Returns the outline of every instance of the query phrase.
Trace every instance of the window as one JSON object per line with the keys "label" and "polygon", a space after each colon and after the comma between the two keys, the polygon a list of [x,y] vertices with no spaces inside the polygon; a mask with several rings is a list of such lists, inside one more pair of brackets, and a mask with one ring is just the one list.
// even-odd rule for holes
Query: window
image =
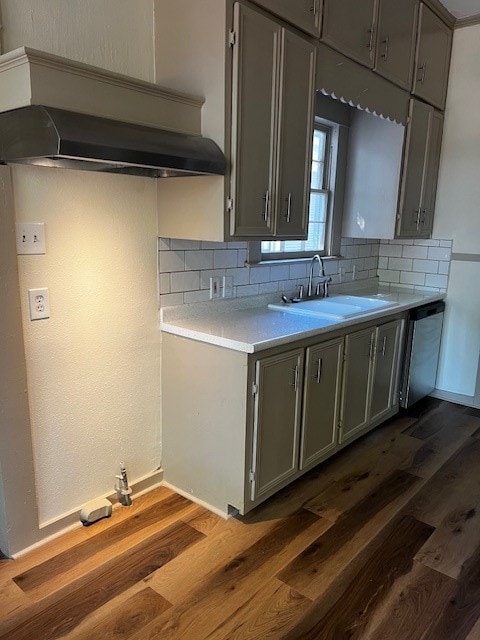
{"label": "window", "polygon": [[339,125],[318,118],[315,126],[313,139],[310,196],[308,238],[304,240],[282,241],[275,240],[261,242],[261,250],[262,260],[294,258],[308,257],[318,253],[324,256],[334,254],[333,229],[332,219],[334,210],[332,188],[335,183],[338,153]]}

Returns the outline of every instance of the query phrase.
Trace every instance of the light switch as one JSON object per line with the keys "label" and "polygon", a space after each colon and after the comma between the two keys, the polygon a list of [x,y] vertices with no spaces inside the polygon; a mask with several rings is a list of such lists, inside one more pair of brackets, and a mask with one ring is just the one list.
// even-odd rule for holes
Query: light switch
{"label": "light switch", "polygon": [[16,237],[17,255],[26,255],[45,254],[46,252],[45,237],[45,223],[16,223]]}

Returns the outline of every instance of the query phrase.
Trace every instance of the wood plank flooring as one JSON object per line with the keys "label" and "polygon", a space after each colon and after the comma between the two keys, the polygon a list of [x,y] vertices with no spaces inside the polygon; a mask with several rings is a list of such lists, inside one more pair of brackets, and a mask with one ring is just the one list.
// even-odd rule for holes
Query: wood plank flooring
{"label": "wood plank flooring", "polygon": [[226,521],[162,487],[136,500],[132,507],[115,509],[112,518],[72,532],[15,561],[0,559],[0,640],[177,640],[314,640],[480,640],[480,411],[429,398],[391,420],[277,494],[247,516]]}

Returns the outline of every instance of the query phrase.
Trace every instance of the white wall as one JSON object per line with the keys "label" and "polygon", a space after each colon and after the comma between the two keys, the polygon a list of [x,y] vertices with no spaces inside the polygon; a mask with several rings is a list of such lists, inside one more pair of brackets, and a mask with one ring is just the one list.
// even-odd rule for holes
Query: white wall
{"label": "white wall", "polygon": [[27,46],[149,81],[155,82],[154,61],[153,15],[153,0],[48,0],[0,0],[0,22],[3,26],[2,39],[4,52]]}
{"label": "white wall", "polygon": [[480,254],[480,111],[478,107],[480,103],[480,24],[455,30],[454,36],[450,77],[445,116],[445,122],[434,229],[434,237],[453,238],[453,259],[447,299],[447,309],[437,382],[437,387],[442,391],[473,397],[480,352],[480,300],[477,293],[477,284],[480,278],[480,262],[467,262],[455,260],[455,253]]}
{"label": "white wall", "polygon": [[[104,493],[111,493],[119,461],[125,459],[131,481],[153,472],[160,464],[160,352],[157,303],[156,182],[150,179],[19,166],[13,170],[17,220],[46,222],[47,255],[18,258],[35,471],[41,525]],[[25,45],[143,79],[155,81],[153,0],[0,0],[3,52]],[[48,286],[51,306],[51,319],[31,323],[27,317],[27,288]]]}
{"label": "white wall", "polygon": [[[144,178],[31,167],[15,167],[13,174],[17,220],[46,222],[47,255],[19,257],[20,285],[40,522],[48,521],[99,495],[111,492],[119,461],[125,460],[132,480],[152,472],[160,464],[160,384],[159,380],[160,356],[157,301],[155,181]],[[49,287],[51,314],[50,319],[32,322],[28,318],[27,289]]]}

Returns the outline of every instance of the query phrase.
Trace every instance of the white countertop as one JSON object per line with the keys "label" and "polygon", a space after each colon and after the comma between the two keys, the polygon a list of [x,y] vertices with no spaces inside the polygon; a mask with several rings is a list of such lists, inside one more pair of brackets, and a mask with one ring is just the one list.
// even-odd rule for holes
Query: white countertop
{"label": "white countertop", "polygon": [[[179,308],[176,313],[174,308],[167,309],[162,312],[161,330],[165,332],[231,349],[248,353],[254,353],[305,338],[325,334],[333,330],[350,327],[371,319],[384,318],[427,303],[442,300],[446,294],[442,293],[429,294],[403,290],[401,292],[383,291],[379,288],[374,291],[356,291],[351,294],[366,296],[382,293],[382,298],[397,302],[397,306],[366,312],[349,319],[325,318],[307,316],[268,309],[266,301],[259,306],[259,301],[256,296],[251,298],[249,307],[247,298],[242,299],[240,304],[235,299],[221,306],[210,303]],[[274,300],[281,298],[279,293]]]}

